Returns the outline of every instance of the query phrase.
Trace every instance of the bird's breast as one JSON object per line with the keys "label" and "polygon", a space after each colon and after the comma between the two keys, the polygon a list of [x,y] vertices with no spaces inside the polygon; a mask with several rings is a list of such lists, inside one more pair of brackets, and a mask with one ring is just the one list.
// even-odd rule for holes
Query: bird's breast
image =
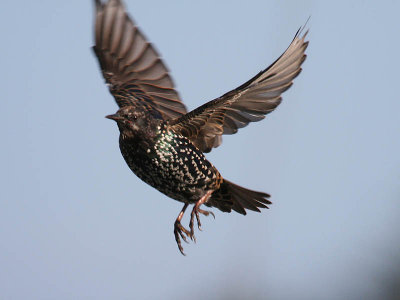
{"label": "bird's breast", "polygon": [[220,176],[218,171],[192,143],[187,138],[168,131],[162,131],[153,141],[129,141],[121,139],[120,144],[121,151],[128,165],[135,174],[144,181],[170,197],[182,201],[197,200],[208,190],[217,188]]}

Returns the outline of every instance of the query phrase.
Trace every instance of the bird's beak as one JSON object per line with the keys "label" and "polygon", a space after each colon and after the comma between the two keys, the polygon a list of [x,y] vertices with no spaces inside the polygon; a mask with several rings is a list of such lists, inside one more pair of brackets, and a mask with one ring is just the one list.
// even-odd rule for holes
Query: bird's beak
{"label": "bird's beak", "polygon": [[123,120],[123,118],[117,114],[113,114],[111,115],[106,115],[108,116],[104,117],[115,121],[119,121]]}

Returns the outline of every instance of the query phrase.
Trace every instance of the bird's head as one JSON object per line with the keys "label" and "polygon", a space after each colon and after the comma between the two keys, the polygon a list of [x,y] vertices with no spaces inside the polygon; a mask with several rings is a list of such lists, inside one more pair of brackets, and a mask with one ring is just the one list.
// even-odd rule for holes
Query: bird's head
{"label": "bird's head", "polygon": [[153,135],[153,134],[160,122],[160,120],[151,116],[146,110],[140,107],[127,106],[119,109],[116,113],[111,115],[107,115],[106,118],[116,121],[120,131],[121,135],[132,138],[136,136],[147,135]]}

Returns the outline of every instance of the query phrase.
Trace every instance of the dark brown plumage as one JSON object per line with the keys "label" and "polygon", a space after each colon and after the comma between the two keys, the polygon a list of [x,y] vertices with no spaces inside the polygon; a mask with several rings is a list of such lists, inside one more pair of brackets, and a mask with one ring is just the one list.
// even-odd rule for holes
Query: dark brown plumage
{"label": "dark brown plumage", "polygon": [[[173,199],[183,202],[184,206],[174,224],[174,235],[180,251],[184,254],[180,239],[187,241],[187,236],[194,240],[194,219],[201,226],[199,214],[209,215],[213,213],[200,209],[201,204],[219,209],[224,212],[235,211],[245,215],[247,210],[259,211],[270,203],[268,194],[249,190],[227,181],[202,154],[221,144],[223,134],[233,134],[249,123],[259,121],[276,108],[281,103],[281,94],[292,85],[292,81],[301,71],[301,65],[307,57],[304,53],[308,43],[304,41],[307,33],[301,36],[301,28],[296,34],[290,46],[273,64],[239,87],[214,100],[207,103],[188,113],[177,92],[167,69],[152,46],[145,38],[127,14],[120,0],[109,0],[105,3],[95,0],[96,8],[95,41],[94,51],[99,60],[101,70],[111,92],[120,108],[116,114],[106,117],[117,122],[120,132],[120,146],[121,152],[128,165],[137,176],[147,183]],[[182,226],[180,222],[189,204],[194,204],[188,230]]]}

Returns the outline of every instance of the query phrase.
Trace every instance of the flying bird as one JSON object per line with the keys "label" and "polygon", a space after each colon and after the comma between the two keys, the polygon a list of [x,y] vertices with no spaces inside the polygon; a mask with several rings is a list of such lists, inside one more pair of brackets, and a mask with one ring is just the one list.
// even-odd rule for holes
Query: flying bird
{"label": "flying bird", "polygon": [[[281,103],[281,94],[291,86],[293,79],[302,71],[301,66],[306,57],[305,53],[308,43],[305,39],[307,32],[302,34],[304,26],[298,30],[286,51],[270,66],[237,88],[189,112],[182,102],[167,68],[154,48],[128,15],[121,0],[95,1],[95,43],[93,50],[98,59],[102,73],[111,93],[119,107],[117,112],[106,117],[116,122],[120,131],[119,144],[122,155],[130,169],[142,180],[171,198],[183,203],[183,207],[174,223],[174,236],[180,252],[184,255],[181,239],[187,242],[189,238],[195,242],[194,227],[195,221],[201,230],[200,214],[215,216],[211,211],[203,210],[200,206],[215,207],[224,212],[235,211],[246,216],[246,210],[250,210],[260,212],[259,208],[268,208],[270,195],[266,193],[249,190],[233,183],[224,178],[217,169],[204,155],[221,144],[223,134],[233,134],[250,123],[260,121]],[[189,230],[180,223],[185,211],[190,204],[194,204],[190,217]]]}

